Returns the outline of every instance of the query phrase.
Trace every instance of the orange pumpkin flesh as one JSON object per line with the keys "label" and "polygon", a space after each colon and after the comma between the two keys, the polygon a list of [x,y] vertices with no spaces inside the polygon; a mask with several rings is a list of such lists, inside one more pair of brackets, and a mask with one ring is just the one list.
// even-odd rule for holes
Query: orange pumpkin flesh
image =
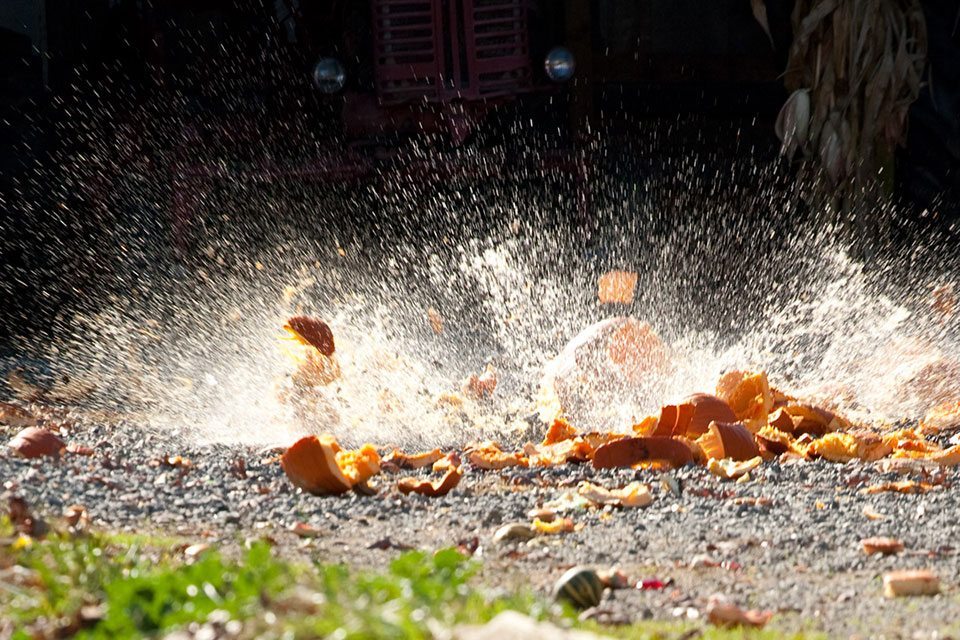
{"label": "orange pumpkin flesh", "polygon": [[398,481],[398,488],[403,494],[416,493],[430,497],[437,497],[445,495],[458,485],[463,473],[461,467],[450,467],[445,474],[440,480],[432,482],[428,480],[419,480],[415,478],[405,478]]}
{"label": "orange pumpkin flesh", "polygon": [[488,441],[472,447],[468,447],[464,452],[467,459],[472,465],[478,468],[488,470],[497,470],[516,466],[527,467],[529,462],[525,456],[516,452],[504,452],[496,443]]}
{"label": "orange pumpkin flesh", "polygon": [[335,457],[338,466],[352,486],[365,482],[380,472],[380,457],[376,449],[371,444],[365,444],[359,450],[343,451],[338,452]]}
{"label": "orange pumpkin flesh", "polygon": [[573,439],[577,434],[576,429],[563,418],[556,418],[549,428],[542,442],[543,445],[552,445],[564,440]]}
{"label": "orange pumpkin flesh", "polygon": [[769,413],[773,409],[774,397],[765,372],[756,373],[740,371],[731,371],[721,377],[717,384],[716,395],[728,404],[738,420],[757,420],[765,422]]}
{"label": "orange pumpkin flesh", "polygon": [[302,437],[281,456],[281,465],[288,477],[294,485],[308,492],[318,495],[346,493],[354,486],[364,482],[380,471],[380,458],[372,445],[364,445],[361,449],[352,451],[343,451],[332,435]]}
{"label": "orange pumpkin flesh", "polygon": [[839,428],[848,426],[846,422],[835,414],[825,409],[811,405],[798,403],[793,403],[785,405],[782,410],[792,418],[794,424],[793,433],[797,435],[808,433],[815,436],[822,436],[828,433],[835,431]]}
{"label": "orange pumpkin flesh", "polygon": [[689,396],[682,404],[692,406],[692,415],[682,434],[675,431],[674,435],[683,435],[690,438],[696,438],[706,432],[711,422],[732,423],[737,421],[736,415],[727,403],[719,397],[709,394],[699,393]]}
{"label": "orange pumpkin flesh", "polygon": [[652,372],[660,372],[670,368],[670,356],[666,346],[649,324],[630,318],[610,336],[606,349],[608,358],[615,363],[627,379],[633,381],[641,381]]}
{"label": "orange pumpkin flesh", "polygon": [[384,463],[391,463],[396,465],[400,468],[412,469],[416,469],[432,465],[445,456],[440,449],[437,448],[431,451],[428,451],[415,454],[406,454],[397,449],[384,459]]}
{"label": "orange pumpkin flesh", "polygon": [[731,458],[738,461],[749,460],[761,454],[759,448],[752,434],[741,423],[723,423],[711,422],[707,431],[697,441],[707,457],[713,459]]}
{"label": "orange pumpkin flesh", "polygon": [[631,437],[617,440],[603,445],[596,450],[592,461],[594,468],[601,469],[623,467],[631,467],[641,462],[658,461],[663,461],[674,467],[680,467],[694,462],[694,456],[690,447],[681,441],[676,439],[663,437]]}

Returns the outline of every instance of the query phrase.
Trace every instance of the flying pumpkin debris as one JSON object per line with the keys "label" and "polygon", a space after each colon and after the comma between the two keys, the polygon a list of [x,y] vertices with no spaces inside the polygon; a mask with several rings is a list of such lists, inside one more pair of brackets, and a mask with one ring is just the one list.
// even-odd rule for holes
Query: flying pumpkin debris
{"label": "flying pumpkin debris", "polygon": [[[954,427],[960,413],[960,402],[944,403],[931,410],[917,428],[900,429],[882,433],[856,426],[830,409],[800,401],[771,386],[766,372],[741,370],[726,372],[716,384],[715,394],[697,393],[634,424],[629,432],[581,432],[564,415],[566,403],[601,402],[593,393],[614,381],[625,385],[671,370],[670,351],[648,324],[632,318],[612,318],[592,325],[571,341],[549,368],[544,383],[554,394],[556,417],[551,419],[541,442],[524,444],[518,451],[506,450],[494,441],[475,443],[445,455],[439,449],[411,454],[394,449],[383,461],[390,467],[415,469],[432,465],[434,473],[445,474],[437,481],[404,478],[397,484],[399,491],[439,497],[455,487],[464,473],[460,456],[474,469],[495,471],[516,467],[545,467],[590,462],[594,468],[670,469],[691,464],[704,465],[723,479],[742,478],[766,460],[797,461],[820,459],[841,463],[857,460],[910,467],[938,468],[960,465],[960,444],[946,448],[925,437]],[[281,462],[291,482],[304,490],[318,495],[342,493],[361,488],[382,470],[380,454],[371,443],[351,451],[342,450],[332,435],[302,437],[282,455]],[[307,351],[294,378],[310,385],[327,384],[339,375],[332,332],[326,322],[299,315],[284,325],[291,339]],[[491,396],[497,384],[496,372],[489,365],[483,374],[471,376],[464,384],[464,394],[477,399]],[[898,492],[917,493],[937,488],[935,483],[906,481],[867,486],[862,493]],[[622,498],[601,487],[586,487],[585,492],[602,501]],[[628,487],[620,502],[644,503],[641,494]]]}

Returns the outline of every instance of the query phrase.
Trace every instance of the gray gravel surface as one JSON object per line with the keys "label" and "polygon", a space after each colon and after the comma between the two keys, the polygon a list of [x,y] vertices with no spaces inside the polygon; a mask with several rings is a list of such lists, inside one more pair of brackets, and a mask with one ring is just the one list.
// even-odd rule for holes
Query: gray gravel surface
{"label": "gray gravel surface", "polygon": [[[824,631],[832,637],[905,638],[960,637],[960,569],[957,470],[947,470],[936,489],[923,495],[860,494],[865,485],[903,478],[880,473],[871,465],[816,462],[792,465],[766,464],[746,483],[723,482],[698,467],[676,471],[685,491],[679,499],[661,488],[659,473],[632,470],[596,471],[587,465],[488,472],[469,469],[459,487],[446,497],[403,496],[396,490],[393,475],[376,477],[377,496],[318,497],[298,492],[286,479],[273,452],[246,447],[186,445],[174,434],[147,433],[132,424],[73,428],[64,440],[95,449],[92,456],[68,455],[61,459],[23,460],[0,448],[0,478],[6,491],[24,496],[38,513],[53,517],[73,503],[86,506],[95,527],[180,535],[191,540],[235,544],[250,536],[271,536],[286,553],[364,566],[381,567],[405,546],[432,549],[460,544],[473,548],[484,563],[482,577],[489,585],[511,587],[522,583],[547,594],[554,580],[573,564],[622,568],[632,579],[655,578],[673,583],[663,590],[609,590],[597,616],[614,621],[696,616],[712,594],[725,594],[741,605],[777,611],[771,627],[785,631],[802,629]],[[585,478],[612,488],[636,479],[652,484],[654,504],[642,509],[579,510],[570,514],[581,528],[571,533],[495,545],[491,537],[500,524],[528,520],[527,511],[574,489]],[[938,574],[944,587],[940,596],[891,600],[883,598],[881,577],[887,570],[929,567]],[[907,550],[893,557],[865,556],[858,541],[871,535],[902,538]],[[289,531],[299,521],[320,529],[320,536],[304,541]],[[170,454],[190,459],[191,467],[172,467],[159,461]],[[885,517],[873,521],[863,514],[868,506]],[[18,430],[0,426],[4,442]],[[739,498],[768,498],[759,507]],[[375,548],[386,538],[395,546]]]}

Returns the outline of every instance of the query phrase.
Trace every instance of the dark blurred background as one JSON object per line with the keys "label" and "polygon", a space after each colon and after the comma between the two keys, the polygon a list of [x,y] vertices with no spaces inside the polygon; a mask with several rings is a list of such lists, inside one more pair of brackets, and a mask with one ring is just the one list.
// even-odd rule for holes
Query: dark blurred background
{"label": "dark blurred background", "polygon": [[[3,0],[0,4],[0,194],[2,277],[0,316],[5,336],[54,330],[51,315],[102,295],[125,295],[139,287],[134,272],[152,260],[192,266],[212,258],[211,242],[231,242],[237,251],[305,232],[363,244],[406,241],[445,226],[485,224],[483,210],[465,206],[423,215],[419,204],[441,192],[447,199],[498,197],[537,182],[537,189],[564,194],[566,223],[596,230],[611,179],[628,181],[677,170],[686,155],[700,153],[719,168],[741,157],[786,168],[774,178],[789,181],[790,167],[779,158],[773,123],[786,96],[781,77],[791,40],[790,0],[766,0],[769,38],[752,13],[750,0],[316,0]],[[898,152],[895,200],[902,213],[898,242],[918,243],[929,233],[950,233],[960,216],[960,2],[924,0],[930,40],[930,81],[911,110],[907,146]],[[561,54],[576,61],[572,78],[548,77],[544,63],[557,46]]]}

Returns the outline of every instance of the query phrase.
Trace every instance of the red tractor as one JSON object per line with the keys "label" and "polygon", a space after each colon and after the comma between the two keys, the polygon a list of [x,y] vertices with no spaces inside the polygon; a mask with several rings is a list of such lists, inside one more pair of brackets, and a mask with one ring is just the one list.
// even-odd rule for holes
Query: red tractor
{"label": "red tractor", "polygon": [[[520,100],[542,104],[559,95],[576,70],[573,54],[563,44],[562,21],[546,19],[534,0],[280,0],[271,7],[287,48],[295,50],[303,76],[312,82],[310,99],[326,114],[316,119],[336,119],[324,149],[296,164],[257,159],[242,170],[265,180],[289,179],[339,183],[366,178],[389,162],[407,138],[428,139],[433,146],[452,150],[466,143],[477,129],[495,113],[509,109]],[[224,178],[227,171],[208,151],[207,141],[192,132],[184,137],[173,177],[173,225],[178,245],[187,245],[198,204],[216,180]],[[392,168],[411,177],[440,180],[472,171],[452,153],[436,158],[407,159]],[[252,144],[259,128],[242,123],[219,138],[241,138],[241,144]],[[576,164],[568,158],[546,153],[542,162],[576,174]],[[183,11],[196,13],[196,7],[185,4]]]}

